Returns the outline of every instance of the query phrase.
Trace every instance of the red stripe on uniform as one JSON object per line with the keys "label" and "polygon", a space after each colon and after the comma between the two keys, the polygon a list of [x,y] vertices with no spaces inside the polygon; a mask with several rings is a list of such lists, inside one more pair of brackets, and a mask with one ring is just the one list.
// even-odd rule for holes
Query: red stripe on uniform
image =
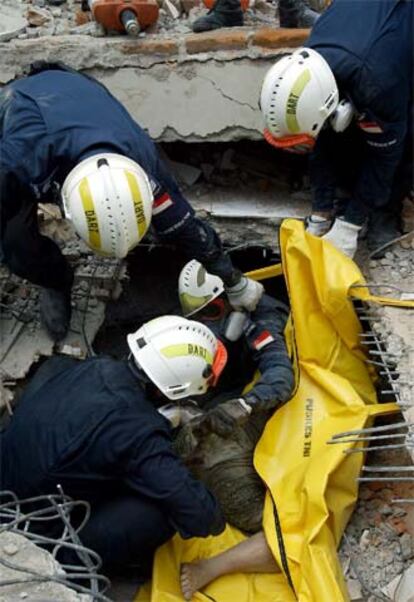
{"label": "red stripe on uniform", "polygon": [[169,194],[167,193],[165,193],[158,198],[159,199],[154,200],[154,204],[153,202],[154,207],[158,207],[165,202],[171,200]]}

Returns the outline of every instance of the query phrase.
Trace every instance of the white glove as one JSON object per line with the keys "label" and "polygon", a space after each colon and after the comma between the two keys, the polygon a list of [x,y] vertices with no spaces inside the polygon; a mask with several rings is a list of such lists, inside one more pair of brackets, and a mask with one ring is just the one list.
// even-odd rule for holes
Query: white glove
{"label": "white glove", "polygon": [[328,232],[332,225],[332,219],[323,218],[323,217],[315,215],[309,215],[305,220],[305,227],[306,231],[315,236],[321,237]]}
{"label": "white glove", "polygon": [[330,242],[338,249],[351,258],[353,258],[357,249],[358,239],[358,235],[362,228],[362,226],[355,225],[338,217],[335,221],[333,226],[329,232],[321,238]]}
{"label": "white glove", "polygon": [[230,303],[235,310],[243,309],[250,311],[254,311],[264,291],[264,286],[260,283],[243,276],[239,282],[232,287],[225,289]]}

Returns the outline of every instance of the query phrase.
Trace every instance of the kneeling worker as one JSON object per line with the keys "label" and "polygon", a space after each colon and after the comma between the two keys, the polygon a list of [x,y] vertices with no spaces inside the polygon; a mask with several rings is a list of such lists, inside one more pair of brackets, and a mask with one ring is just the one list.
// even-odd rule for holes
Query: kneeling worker
{"label": "kneeling worker", "polygon": [[[82,543],[100,555],[106,570],[123,566],[132,562],[150,566],[152,552],[177,531],[185,538],[196,536],[203,537],[220,533],[224,527],[224,519],[214,497],[204,485],[193,478],[172,450],[170,425],[166,419],[154,409],[154,398],[176,400],[205,393],[209,386],[215,384],[226,362],[226,350],[205,325],[176,316],[164,316],[147,323],[127,338],[131,353],[129,361],[100,358],[92,358],[79,363],[67,358],[53,358],[42,367],[26,389],[8,426],[0,439],[2,464],[0,489],[11,490],[21,499],[39,495],[56,493],[56,485],[61,485],[65,494],[89,502],[91,506],[91,519],[79,533]],[[70,557],[60,560],[70,562]]]}
{"label": "kneeling worker", "polygon": [[152,140],[105,87],[94,80],[60,64],[45,63],[34,67],[28,77],[11,82],[0,91],[0,258],[13,273],[42,287],[40,309],[42,323],[54,341],[62,339],[68,330],[71,314],[71,292],[73,273],[57,245],[50,239],[40,234],[37,221],[37,207],[39,202],[63,201],[65,215],[72,223],[79,236],[98,254],[122,258],[142,240],[151,224],[159,238],[177,246],[181,251],[204,262],[210,271],[223,277],[230,298],[235,305],[253,309],[263,290],[260,285],[242,276],[224,252],[217,234],[208,223],[197,218],[161,159]]}

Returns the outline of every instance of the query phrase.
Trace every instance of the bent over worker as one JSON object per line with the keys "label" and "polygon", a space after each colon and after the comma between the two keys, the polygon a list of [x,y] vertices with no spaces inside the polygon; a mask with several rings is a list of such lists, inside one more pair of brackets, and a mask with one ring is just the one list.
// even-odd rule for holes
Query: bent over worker
{"label": "bent over worker", "polygon": [[[314,194],[312,212],[307,222],[310,233],[321,235],[351,257],[356,252],[358,236],[364,223],[368,223],[368,246],[373,250],[399,236],[398,221],[402,201],[412,185],[413,16],[414,2],[405,0],[335,0],[318,20],[305,47],[282,59],[270,69],[264,80],[261,96],[261,106],[266,122],[265,138],[276,147],[293,152],[311,151],[311,180]],[[336,213],[334,205],[339,172],[346,173],[349,202]]]}
{"label": "bent over worker", "polygon": [[2,465],[0,489],[12,490],[20,499],[55,493],[58,484],[68,496],[88,501],[91,506],[91,518],[79,533],[82,543],[100,555],[106,570],[133,562],[147,566],[155,549],[178,531],[182,537],[204,537],[221,532],[224,527],[222,514],[213,496],[205,486],[193,478],[172,450],[170,424],[154,408],[152,402],[155,397],[174,400],[203,393],[216,382],[225,363],[226,353],[222,345],[205,325],[176,316],[164,316],[147,323],[136,332],[127,336],[132,356],[128,361],[99,358],[92,358],[79,363],[69,358],[55,357],[43,366],[24,392],[9,425],[0,437]]}
{"label": "bent over worker", "polygon": [[[206,396],[210,398],[203,402],[203,397],[198,399],[199,405],[209,410],[208,419],[212,429],[222,436],[229,435],[237,425],[246,422],[250,414],[262,414],[265,418],[291,397],[295,385],[292,363],[289,357],[284,336],[284,331],[289,313],[289,308],[282,302],[264,294],[253,312],[234,311],[226,297],[224,284],[220,277],[208,273],[202,264],[196,260],[191,260],[181,271],[179,279],[179,291],[180,301],[184,316],[193,318],[208,326],[225,345],[228,355],[227,362],[217,387]],[[242,397],[241,392],[257,370],[259,374],[252,388]],[[234,399],[229,399],[229,391],[235,392]]]}
{"label": "bent over worker", "polygon": [[53,340],[63,339],[67,331],[71,313],[70,294],[73,278],[72,271],[56,244],[39,233],[37,221],[37,202],[47,202],[62,194],[64,211],[83,240],[97,253],[122,258],[143,238],[151,223],[160,239],[176,244],[182,251],[203,261],[213,273],[221,274],[234,305],[253,309],[262,293],[261,286],[243,277],[223,251],[217,234],[207,223],[197,218],[160,158],[152,141],[108,90],[96,81],[61,65],[45,63],[34,67],[28,77],[10,83],[0,93],[0,238],[3,261],[14,273],[42,287],[41,296],[41,319]]}

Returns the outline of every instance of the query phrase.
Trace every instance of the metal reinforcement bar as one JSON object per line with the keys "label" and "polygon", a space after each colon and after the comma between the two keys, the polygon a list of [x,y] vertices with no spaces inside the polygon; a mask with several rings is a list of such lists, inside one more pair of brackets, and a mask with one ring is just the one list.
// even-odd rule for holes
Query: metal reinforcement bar
{"label": "metal reinforcement bar", "polygon": [[[104,594],[110,583],[106,577],[98,574],[101,564],[101,560],[98,554],[82,545],[78,535],[79,531],[83,528],[89,518],[90,508],[88,503],[81,501],[76,501],[65,495],[61,489],[58,494],[40,496],[19,500],[13,492],[7,491],[0,491],[0,534],[7,532],[19,534],[25,537],[35,544],[46,548],[56,560],[61,551],[70,550],[75,552],[79,562],[72,564],[60,564],[65,572],[46,575],[28,567],[0,557],[0,564],[19,573],[22,577],[11,580],[5,580],[0,577],[0,589],[8,585],[49,582],[57,583],[83,594],[88,594],[92,602],[112,602]],[[84,513],[83,519],[77,521],[77,527],[73,526],[71,522],[71,514],[75,509],[78,515],[81,509]],[[48,532],[47,525],[52,523],[57,531],[61,529],[59,536],[53,537],[43,534]]]}

